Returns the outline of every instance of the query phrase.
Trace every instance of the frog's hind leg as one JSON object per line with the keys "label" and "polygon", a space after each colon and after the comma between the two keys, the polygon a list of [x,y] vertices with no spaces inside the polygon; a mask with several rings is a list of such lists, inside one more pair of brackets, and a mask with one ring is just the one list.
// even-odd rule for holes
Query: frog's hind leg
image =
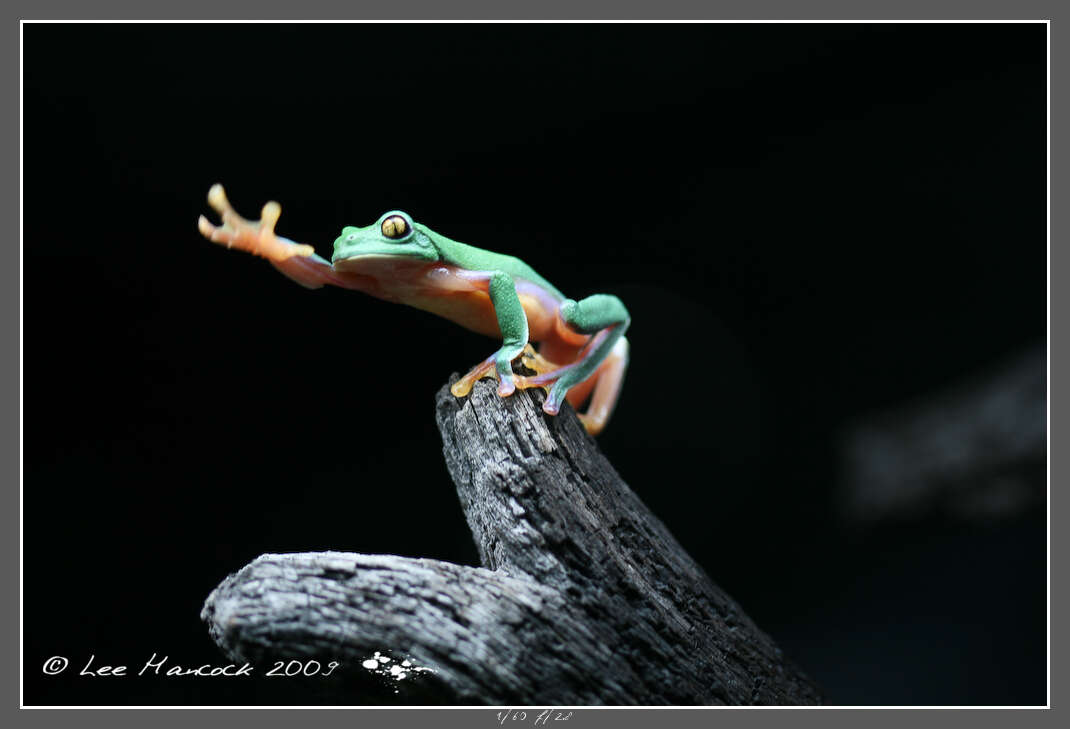
{"label": "frog's hind leg", "polygon": [[[581,417],[589,432],[596,433],[605,425],[616,401],[627,364],[628,346],[623,336],[630,322],[628,312],[617,297],[609,295],[595,295],[578,302],[568,300],[561,305],[561,318],[574,331],[593,335],[580,353],[576,362],[537,376],[517,379],[517,387],[551,386],[542,409],[549,414],[557,414],[570,389],[597,376],[592,401],[587,413]],[[575,399],[581,403],[586,394]]]}

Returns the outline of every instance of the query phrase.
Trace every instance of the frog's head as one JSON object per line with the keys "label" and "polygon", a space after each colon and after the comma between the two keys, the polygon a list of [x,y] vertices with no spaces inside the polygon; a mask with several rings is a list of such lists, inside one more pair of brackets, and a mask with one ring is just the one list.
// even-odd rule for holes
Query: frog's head
{"label": "frog's head", "polygon": [[421,226],[416,225],[408,214],[401,211],[390,211],[381,216],[375,224],[364,228],[350,226],[343,228],[341,235],[334,241],[333,264],[341,270],[355,270],[384,259],[406,259],[416,262],[429,262],[439,260],[440,256],[432,241]]}

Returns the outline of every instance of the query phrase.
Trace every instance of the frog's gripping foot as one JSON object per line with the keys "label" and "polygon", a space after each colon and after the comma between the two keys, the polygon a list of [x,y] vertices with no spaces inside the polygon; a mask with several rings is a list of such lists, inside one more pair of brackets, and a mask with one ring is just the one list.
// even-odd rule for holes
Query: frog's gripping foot
{"label": "frog's gripping foot", "polygon": [[297,244],[275,235],[274,228],[281,214],[281,204],[271,201],[263,206],[260,221],[249,221],[238,215],[227,199],[222,184],[214,184],[208,194],[208,204],[221,215],[223,226],[214,226],[203,214],[198,221],[198,229],[203,236],[218,244],[239,249],[275,262],[281,262],[295,256],[307,257],[314,254],[313,246]]}
{"label": "frog's gripping foot", "polygon": [[[475,367],[451,387],[452,395],[463,398],[469,394],[476,381],[485,377],[497,377],[499,381],[498,395],[505,397],[517,389],[543,387],[548,394],[543,404],[544,413],[557,416],[561,405],[567,399],[576,409],[591,397],[586,412],[576,414],[590,435],[598,435],[608,421],[618,397],[628,361],[628,341],[622,337],[610,339],[609,352],[593,371],[584,375],[581,368],[584,360],[560,366],[542,357],[528,343],[518,360],[537,374],[528,376],[511,375],[511,382],[504,381],[496,370],[496,354],[492,355]],[[583,352],[591,352],[606,343],[607,330],[592,338]]]}
{"label": "frog's gripping foot", "polygon": [[[456,382],[451,388],[451,393],[457,397],[465,397],[470,394],[472,388],[477,381],[485,377],[496,377],[499,381],[499,395],[504,397],[512,394],[517,387],[524,389],[535,385],[525,385],[526,378],[513,374],[511,382],[506,382],[499,376],[495,366],[497,352],[479,364]],[[545,373],[555,369],[555,365],[539,355],[530,344],[527,344],[521,354],[514,362],[518,362],[539,374]]]}

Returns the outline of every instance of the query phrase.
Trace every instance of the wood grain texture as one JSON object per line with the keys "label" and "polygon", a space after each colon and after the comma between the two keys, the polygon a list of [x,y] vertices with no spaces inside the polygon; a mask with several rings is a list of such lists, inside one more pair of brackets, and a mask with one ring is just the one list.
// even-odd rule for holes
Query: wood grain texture
{"label": "wood grain texture", "polygon": [[202,613],[216,641],[231,658],[253,661],[315,657],[357,661],[378,649],[432,668],[426,688],[459,704],[820,704],[820,691],[704,572],[615,472],[569,407],[555,418],[541,413],[542,390],[529,390],[501,400],[492,381],[481,381],[468,398],[456,399],[445,386],[438,394],[436,415],[446,460],[484,566],[476,568],[435,561],[331,552],[263,556],[223,582],[209,597]]}

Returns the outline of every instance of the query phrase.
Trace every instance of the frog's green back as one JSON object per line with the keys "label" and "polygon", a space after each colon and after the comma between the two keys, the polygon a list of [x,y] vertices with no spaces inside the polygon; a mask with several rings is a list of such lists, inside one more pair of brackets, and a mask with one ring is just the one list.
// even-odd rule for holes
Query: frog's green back
{"label": "frog's green back", "polygon": [[455,241],[433,231],[418,222],[413,226],[428,236],[438,250],[444,262],[472,271],[502,271],[515,278],[523,279],[542,287],[560,300],[565,300],[565,296],[527,264],[516,257],[497,253]]}

